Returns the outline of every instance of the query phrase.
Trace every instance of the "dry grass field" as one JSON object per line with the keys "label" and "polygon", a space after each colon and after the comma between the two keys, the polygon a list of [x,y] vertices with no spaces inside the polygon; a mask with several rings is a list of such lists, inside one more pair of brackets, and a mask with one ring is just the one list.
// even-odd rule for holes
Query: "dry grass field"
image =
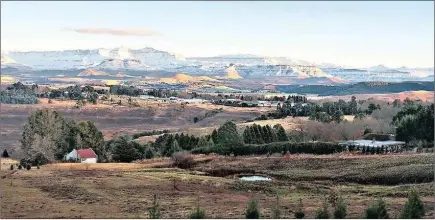
{"label": "dry grass field", "polygon": [[[319,179],[316,175],[327,169],[332,170],[324,175],[339,171],[337,165],[341,165],[338,175],[346,175],[350,170],[365,166],[383,166],[379,168],[397,168],[404,164],[411,165],[425,164],[412,159],[430,157],[430,155],[422,154],[413,156],[403,156],[397,157],[393,155],[388,158],[375,156],[336,155],[324,156],[298,155],[288,158],[277,157],[273,158],[261,157],[197,157],[196,160],[203,161],[191,170],[183,170],[175,168],[156,168],[170,166],[169,159],[160,159],[128,164],[91,164],[87,167],[82,164],[59,164],[45,165],[38,169],[34,167],[30,170],[1,170],[2,201],[1,206],[1,218],[149,218],[147,208],[151,206],[153,194],[156,194],[162,210],[162,218],[187,218],[198,199],[209,218],[244,218],[243,214],[248,200],[254,197],[258,199],[262,218],[271,218],[272,209],[275,205],[275,195],[278,191],[280,196],[279,205],[283,218],[293,218],[299,199],[302,200],[307,219],[313,218],[316,209],[320,207],[325,197],[333,189],[341,193],[348,203],[348,218],[360,218],[366,207],[378,196],[382,196],[388,205],[388,210],[391,217],[397,217],[406,201],[406,194],[412,188],[418,189],[427,210],[425,218],[433,218],[433,183],[390,185],[368,184],[364,185],[348,181],[337,182],[333,179]],[[248,171],[254,169],[273,178],[272,182],[247,182],[238,180],[237,175]],[[307,173],[318,180],[288,179],[272,173],[286,172],[292,175]],[[239,170],[230,174],[219,177],[210,175],[210,170],[224,170],[230,168]],[[269,167],[273,165],[277,166],[273,170]]]}
{"label": "dry grass field", "polygon": [[[26,105],[2,104],[0,121],[1,127],[1,132],[0,145],[4,148],[11,152],[13,157],[18,158],[20,154],[19,149],[19,141],[21,137],[21,130],[31,112],[43,108],[49,108],[57,111],[67,118],[77,120],[92,120],[102,132],[107,140],[120,135],[139,132],[157,130],[168,130],[176,132],[183,132],[196,129],[211,128],[217,127],[226,121],[231,120],[237,123],[241,123],[245,121],[259,116],[264,109],[262,108],[239,108],[235,107],[219,106],[208,104],[188,104],[183,107],[178,103],[140,102],[140,107],[129,107],[121,105],[104,103],[92,104],[88,104],[78,109],[74,107],[76,102],[69,100],[52,100],[52,104],[48,104],[48,99],[40,99],[40,104]],[[223,107],[223,111],[213,116],[208,117],[202,120],[197,123],[193,123],[193,118],[205,115],[206,113]],[[152,141],[154,137],[138,140],[142,142]],[[118,97],[113,97],[115,103]],[[123,103],[127,103],[126,99],[123,99]]]}

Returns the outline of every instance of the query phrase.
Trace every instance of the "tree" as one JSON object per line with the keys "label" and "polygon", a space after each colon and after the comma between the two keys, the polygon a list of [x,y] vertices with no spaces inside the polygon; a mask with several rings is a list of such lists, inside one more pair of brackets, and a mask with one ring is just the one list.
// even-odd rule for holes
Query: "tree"
{"label": "tree", "polygon": [[127,141],[125,138],[121,138],[115,142],[115,146],[113,150],[113,153],[112,157],[114,161],[121,162],[131,162],[140,158],[139,152],[138,151],[131,142]]}
{"label": "tree", "polygon": [[217,131],[218,130],[214,129],[211,135],[212,140],[216,145],[218,140],[217,138],[218,136],[217,135]]}
{"label": "tree", "polygon": [[343,112],[341,110],[337,110],[332,116],[332,121],[336,121],[334,122],[339,123],[344,120]]}
{"label": "tree", "polygon": [[225,123],[220,127],[219,128],[217,132],[217,145],[221,153],[229,155],[233,150],[234,148],[238,148],[242,146],[243,146],[243,141],[239,135],[237,129],[236,125],[232,122],[229,121]]}
{"label": "tree", "polygon": [[371,206],[366,209],[364,218],[369,219],[388,219],[389,217],[388,213],[387,212],[386,205],[383,199],[379,199]]}
{"label": "tree", "polygon": [[424,217],[425,213],[424,206],[417,193],[414,189],[409,194],[408,199],[402,211],[401,218],[404,219],[419,219]]}
{"label": "tree", "polygon": [[73,122],[65,120],[60,114],[55,111],[47,109],[38,109],[29,116],[28,120],[24,126],[22,135],[21,146],[26,158],[33,159],[36,155],[40,155],[50,162],[56,159],[62,159],[64,155],[74,149],[76,142],[76,135],[75,125]]}
{"label": "tree", "polygon": [[350,112],[353,116],[354,115],[357,113],[358,108],[357,104],[358,106],[357,100],[356,102],[356,97],[354,96],[353,95],[349,104]]}
{"label": "tree", "polygon": [[153,203],[152,207],[148,208],[149,213],[150,217],[150,219],[159,219],[161,217],[160,210],[160,206],[158,202],[157,201],[157,197],[155,194],[153,197]]}
{"label": "tree", "polygon": [[168,141],[168,145],[169,144],[165,151],[164,155],[168,156],[172,156],[173,154],[177,152],[182,151],[182,147],[181,149],[180,147],[177,140],[173,139],[174,140]]}
{"label": "tree", "polygon": [[323,204],[323,208],[319,208],[316,212],[315,217],[317,219],[329,219],[330,215],[328,211],[328,205],[326,201],[326,199]]}
{"label": "tree", "polygon": [[253,199],[252,199],[248,201],[248,205],[245,212],[245,218],[248,219],[259,219],[260,217],[260,213],[258,208],[258,204],[257,200]]}
{"label": "tree", "polygon": [[5,148],[2,154],[2,157],[5,158],[9,158],[9,154]]}
{"label": "tree", "polygon": [[98,93],[94,92],[93,92],[89,95],[88,102],[95,104],[97,104],[98,97]]}
{"label": "tree", "polygon": [[300,199],[298,208],[295,213],[295,217],[296,219],[300,219],[304,218],[305,214],[303,208],[302,199]]}
{"label": "tree", "polygon": [[277,125],[273,125],[275,126],[273,127],[276,133],[277,140],[280,141],[288,141],[288,138],[285,132],[285,129],[279,124],[275,124]]}
{"label": "tree", "polygon": [[95,124],[91,121],[80,121],[77,125],[77,131],[80,142],[77,147],[78,148],[92,148],[98,156],[99,161],[107,161],[109,152],[106,149],[104,143],[104,136],[102,132],[98,130],[98,129]]}
{"label": "tree", "polygon": [[344,219],[346,217],[347,213],[347,209],[346,204],[344,200],[340,195],[334,208],[334,212],[333,212],[335,220],[336,219]]}
{"label": "tree", "polygon": [[194,123],[196,123],[200,120],[199,119],[198,117],[194,117]]}

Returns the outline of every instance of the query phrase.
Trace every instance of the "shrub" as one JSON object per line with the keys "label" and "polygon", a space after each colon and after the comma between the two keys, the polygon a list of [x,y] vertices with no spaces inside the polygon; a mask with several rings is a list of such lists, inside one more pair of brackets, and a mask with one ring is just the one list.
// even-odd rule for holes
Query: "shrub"
{"label": "shrub", "polygon": [[9,154],[5,148],[2,154],[2,157],[5,158],[9,158]]}
{"label": "shrub", "polygon": [[201,208],[200,207],[199,198],[195,208],[190,215],[189,219],[202,219],[206,218],[205,215],[205,210]]}
{"label": "shrub", "polygon": [[315,217],[317,219],[329,219],[330,216],[328,210],[328,205],[326,201],[324,201],[323,206],[323,208],[319,208],[316,212]]}
{"label": "shrub", "polygon": [[19,171],[20,170],[22,169],[22,165],[20,163],[18,166]]}
{"label": "shrub", "polygon": [[303,199],[300,199],[299,204],[299,206],[296,212],[295,213],[295,217],[296,219],[300,219],[304,218],[305,214],[303,209],[302,200]]}
{"label": "shrub", "polygon": [[149,213],[150,217],[150,219],[159,219],[160,217],[160,209],[158,201],[157,203],[157,198],[155,194],[153,197],[153,203],[152,207],[148,208]]}
{"label": "shrub", "polygon": [[27,164],[26,169],[29,170],[31,169],[31,165],[29,164]]}
{"label": "shrub", "polygon": [[253,199],[251,199],[248,203],[247,210],[246,208],[245,215],[246,219],[259,219],[260,215],[259,209],[258,208],[258,204],[257,200]]}
{"label": "shrub", "polygon": [[10,165],[10,170],[13,170],[14,169],[14,165]]}
{"label": "shrub", "polygon": [[424,217],[425,212],[423,204],[418,195],[416,191],[412,190],[408,196],[408,200],[405,205],[403,211],[402,209],[401,218],[404,219],[419,219]]}
{"label": "shrub", "polygon": [[379,199],[376,203],[366,209],[364,218],[369,219],[388,219],[389,217],[389,215],[388,215],[385,202],[381,199]]}
{"label": "shrub", "polygon": [[172,156],[173,166],[175,166],[182,169],[187,169],[192,168],[195,164],[195,162],[191,154],[188,153],[184,151],[180,151],[182,152],[175,152]]}
{"label": "shrub", "polygon": [[347,213],[347,209],[346,204],[343,198],[340,196],[337,200],[337,202],[334,208],[334,212],[333,212],[335,220],[336,219],[344,219],[346,217]]}
{"label": "shrub", "polygon": [[279,205],[279,197],[280,196],[276,195],[276,203],[274,208],[273,209],[273,219],[279,219],[281,214],[280,208]]}

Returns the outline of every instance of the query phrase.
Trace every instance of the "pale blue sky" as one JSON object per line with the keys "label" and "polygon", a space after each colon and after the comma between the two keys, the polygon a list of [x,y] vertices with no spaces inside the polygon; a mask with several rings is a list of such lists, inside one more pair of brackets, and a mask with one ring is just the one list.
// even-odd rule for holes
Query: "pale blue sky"
{"label": "pale blue sky", "polygon": [[[414,67],[425,67],[434,66],[434,2],[272,2],[108,2],[82,2],[1,2],[1,41],[2,51],[12,51],[79,49],[110,48],[124,46],[133,48],[152,47],[188,56],[209,56],[238,53],[272,56],[284,56],[318,63],[323,62],[360,67],[382,64],[392,67],[396,67],[404,65]],[[163,34],[158,36],[120,36],[105,34],[90,34],[64,30],[68,28],[73,29],[81,28],[88,29],[102,28],[113,29],[148,29]]]}

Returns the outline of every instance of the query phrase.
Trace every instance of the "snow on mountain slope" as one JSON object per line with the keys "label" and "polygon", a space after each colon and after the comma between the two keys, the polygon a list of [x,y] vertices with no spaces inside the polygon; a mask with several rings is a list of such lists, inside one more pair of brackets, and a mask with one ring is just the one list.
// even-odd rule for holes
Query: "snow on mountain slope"
{"label": "snow on mountain slope", "polygon": [[356,69],[334,68],[322,68],[323,71],[333,76],[338,77],[353,82],[376,81],[394,82],[409,81],[413,81],[417,80],[422,81],[433,81],[433,71],[430,71],[429,67],[427,71],[421,71],[413,70],[409,69],[405,71],[404,69],[398,69],[372,68],[372,71],[365,69]]}
{"label": "snow on mountain slope", "polygon": [[116,59],[113,58],[105,60],[96,66],[95,67],[96,69],[105,70],[103,69],[110,70],[126,70],[124,69],[131,70],[155,70],[156,68],[151,67],[147,65],[143,65],[140,60],[134,59]]}
{"label": "snow on mountain slope", "polygon": [[337,82],[346,81],[356,82],[367,81],[384,81],[391,82],[415,80],[433,80],[434,68],[411,68],[403,67],[395,69],[380,65],[363,69],[355,69],[329,64],[316,65],[307,61],[290,59],[286,57],[271,57],[246,54],[225,55],[212,57],[196,57],[186,58],[182,56],[148,47],[140,49],[131,49],[124,47],[109,49],[77,50],[53,51],[11,52],[2,53],[1,62],[2,73],[35,70],[68,70],[87,69],[91,68],[102,71],[109,70],[118,70],[123,72],[134,71],[145,71],[160,70],[175,73],[183,72],[192,75],[215,75],[233,78],[247,78],[252,77],[259,78],[270,76],[294,77],[295,79],[326,78]]}
{"label": "snow on mountain slope", "polygon": [[17,62],[9,57],[5,54],[1,54],[1,65],[13,64],[17,63]]}
{"label": "snow on mountain slope", "polygon": [[[134,50],[124,47],[109,49],[81,50],[49,51],[15,52],[9,52],[8,55],[10,58],[18,63],[26,65],[38,70],[56,70],[79,69],[84,69],[97,66],[113,69],[120,68],[129,68],[129,65],[122,64],[126,59],[136,71],[140,66],[133,64],[137,60],[145,67],[144,71],[151,68],[159,69],[160,68],[170,68],[184,63],[185,61],[184,57],[166,52],[156,50],[152,48],[146,48]],[[117,62],[107,63],[108,60],[118,60]],[[115,66],[110,66],[112,63]]]}

